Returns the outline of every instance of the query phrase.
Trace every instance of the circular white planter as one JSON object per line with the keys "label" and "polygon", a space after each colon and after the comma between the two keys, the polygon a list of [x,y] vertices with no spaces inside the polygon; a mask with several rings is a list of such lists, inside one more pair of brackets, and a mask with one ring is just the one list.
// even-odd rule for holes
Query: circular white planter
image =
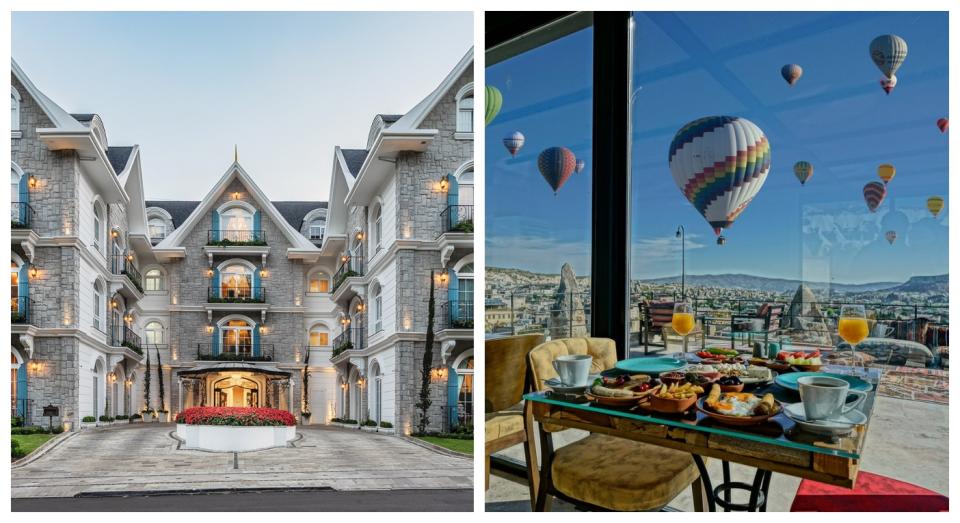
{"label": "circular white planter", "polygon": [[286,446],[287,442],[295,438],[295,426],[265,426],[259,427],[237,426],[198,425],[177,424],[177,436],[186,442],[184,448],[191,449],[226,452],[237,452],[257,450]]}

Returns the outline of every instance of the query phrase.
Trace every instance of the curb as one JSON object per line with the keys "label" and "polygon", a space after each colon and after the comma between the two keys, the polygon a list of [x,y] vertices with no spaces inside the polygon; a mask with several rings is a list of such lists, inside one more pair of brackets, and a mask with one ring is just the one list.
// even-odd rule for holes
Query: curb
{"label": "curb", "polygon": [[242,492],[251,493],[284,492],[334,492],[338,490],[332,487],[323,486],[319,487],[261,487],[237,488],[191,489],[167,490],[141,491],[86,491],[75,494],[72,498],[96,498],[129,497],[169,496],[192,495],[230,494]]}
{"label": "curb", "polygon": [[455,451],[433,444],[411,436],[400,436],[402,439],[431,451],[452,457],[470,460],[473,460],[473,454],[467,454]]}
{"label": "curb", "polygon": [[70,438],[79,434],[79,431],[71,431],[69,432],[64,432],[47,441],[37,449],[28,455],[18,460],[11,463],[11,469],[20,468],[29,464],[43,456],[51,450]]}

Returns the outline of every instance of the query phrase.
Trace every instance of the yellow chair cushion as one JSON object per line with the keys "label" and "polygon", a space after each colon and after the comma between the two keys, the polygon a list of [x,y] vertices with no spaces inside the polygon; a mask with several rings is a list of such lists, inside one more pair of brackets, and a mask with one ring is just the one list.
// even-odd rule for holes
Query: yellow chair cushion
{"label": "yellow chair cushion", "polygon": [[665,506],[700,476],[690,453],[599,434],[593,434],[585,438],[557,449],[551,469],[553,486],[560,492],[572,498],[611,510],[624,511],[637,511],[656,510]]}
{"label": "yellow chair cushion", "polygon": [[518,412],[500,412],[485,416],[485,441],[490,442],[520,432],[524,431],[523,415]]}
{"label": "yellow chair cushion", "polygon": [[593,357],[591,373],[597,373],[614,367],[617,360],[616,347],[614,340],[604,338],[581,337],[558,339],[544,343],[531,350],[529,357],[534,390],[540,391],[545,388],[543,381],[557,376],[557,372],[553,366],[553,362],[558,356],[587,354]]}

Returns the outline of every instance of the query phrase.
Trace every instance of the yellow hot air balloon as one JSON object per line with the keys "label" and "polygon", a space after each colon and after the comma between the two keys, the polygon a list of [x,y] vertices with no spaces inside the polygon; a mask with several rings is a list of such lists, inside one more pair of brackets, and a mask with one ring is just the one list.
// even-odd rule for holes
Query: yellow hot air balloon
{"label": "yellow hot air balloon", "polygon": [[894,178],[896,174],[896,169],[893,165],[887,164],[881,164],[878,168],[877,173],[879,177],[883,180],[884,184],[886,184]]}
{"label": "yellow hot air balloon", "polygon": [[937,218],[944,206],[944,199],[939,196],[932,196],[927,199],[926,204],[927,208],[934,218]]}

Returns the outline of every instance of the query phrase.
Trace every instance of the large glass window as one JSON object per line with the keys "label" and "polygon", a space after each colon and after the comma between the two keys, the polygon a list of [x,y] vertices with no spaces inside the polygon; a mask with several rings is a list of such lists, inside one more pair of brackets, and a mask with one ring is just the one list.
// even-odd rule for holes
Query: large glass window
{"label": "large glass window", "polygon": [[326,273],[319,271],[313,273],[309,276],[308,287],[308,293],[328,293],[330,290],[330,280]]}
{"label": "large glass window", "polygon": [[101,281],[97,280],[93,286],[93,326],[95,329],[102,330],[104,302],[104,288]]}
{"label": "large glass window", "polygon": [[144,280],[145,290],[150,291],[164,291],[164,280],[162,272],[158,269],[150,269],[145,273]]}
{"label": "large glass window", "polygon": [[166,235],[166,223],[162,218],[156,217],[151,217],[148,222],[148,233],[151,240],[162,240]]}
{"label": "large glass window", "polygon": [[[679,340],[658,328],[656,309],[683,297],[691,301],[699,322],[696,345],[722,344],[753,352],[761,330],[760,351],[772,342],[798,350],[821,349],[836,363],[939,366],[939,349],[947,343],[948,208],[927,205],[948,193],[948,141],[936,124],[948,111],[947,14],[932,12],[826,13],[822,12],[636,13],[633,53],[631,331],[634,351],[680,351]],[[847,302],[864,305],[871,334],[854,355],[837,335],[837,313]],[[894,89],[870,56],[872,41],[893,35],[909,44]],[[894,355],[881,337],[920,344],[912,355]]]}
{"label": "large glass window", "polygon": [[474,102],[473,92],[465,95],[459,100],[457,116],[457,132],[468,133],[473,133]]}
{"label": "large glass window", "polygon": [[221,335],[221,352],[248,356],[252,354],[252,327],[246,320],[230,320],[220,327]]}
{"label": "large glass window", "polygon": [[252,271],[249,267],[235,263],[224,268],[220,272],[220,298],[249,298],[253,296],[251,292],[253,275]]}
{"label": "large glass window", "polygon": [[329,345],[329,332],[327,328],[323,326],[313,326],[309,333],[309,345],[320,347]]}
{"label": "large glass window", "polygon": [[589,16],[577,15],[582,18],[566,24],[570,31],[551,30],[558,36],[533,35],[543,44],[530,48],[531,35],[487,52],[486,166],[486,294],[489,314],[510,318],[506,321],[486,322],[487,332],[502,333],[540,332],[550,336],[584,335],[590,333],[590,306],[592,179],[590,168],[592,133],[593,28],[589,27]]}
{"label": "large glass window", "polygon": [[147,345],[161,345],[165,343],[163,326],[158,322],[154,321],[146,324],[144,331],[144,340]]}

